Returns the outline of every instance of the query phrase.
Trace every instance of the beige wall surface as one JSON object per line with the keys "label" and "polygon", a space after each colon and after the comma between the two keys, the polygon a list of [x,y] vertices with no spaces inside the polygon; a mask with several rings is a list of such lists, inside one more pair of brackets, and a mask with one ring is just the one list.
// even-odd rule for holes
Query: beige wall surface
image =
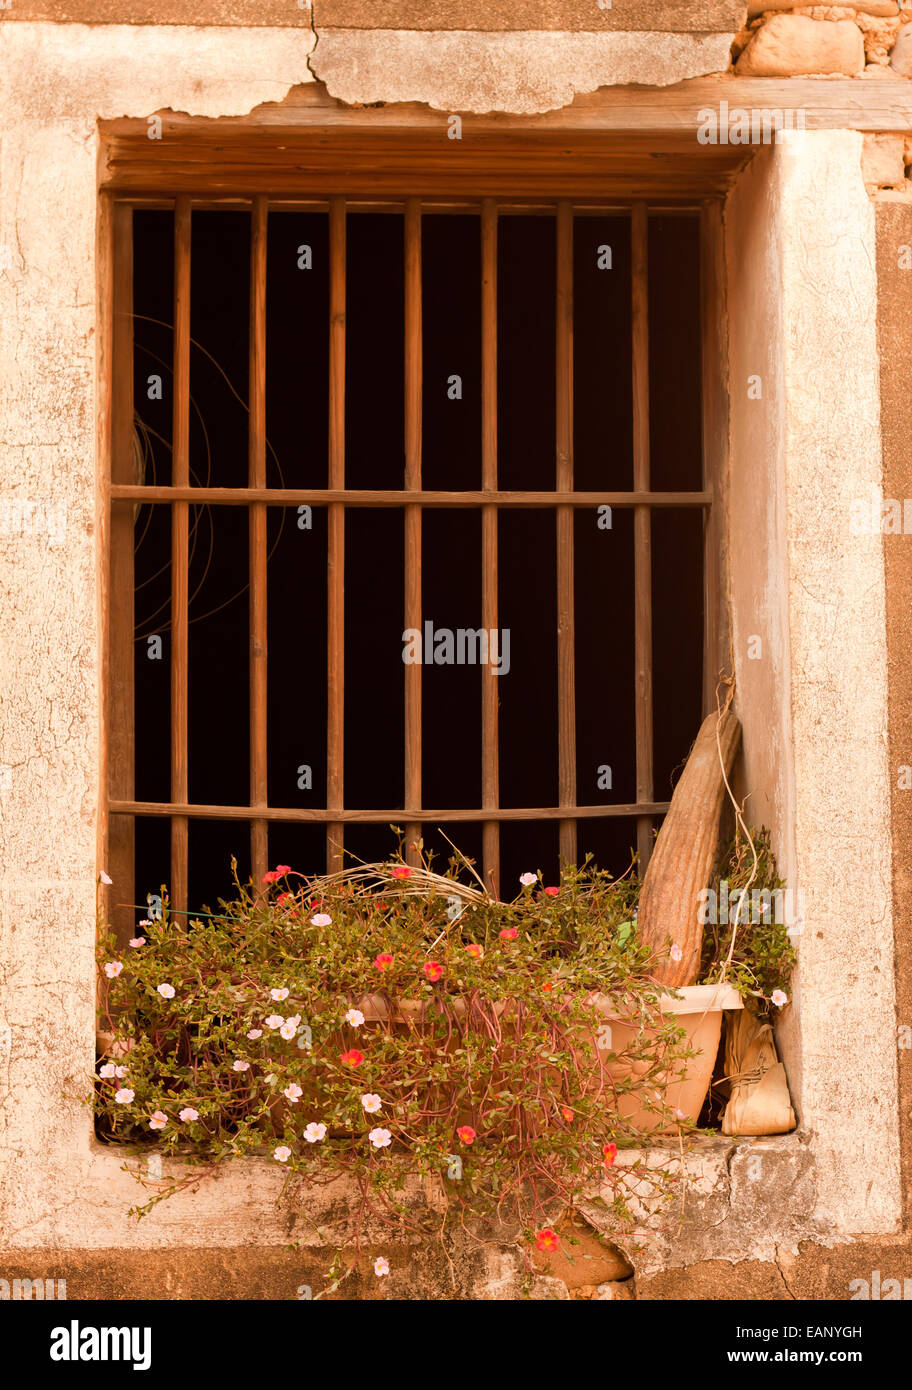
{"label": "beige wall surface", "polygon": [[[124,1216],[138,1192],[116,1155],[97,1147],[83,1103],[93,1066],[95,927],[101,719],[98,577],[104,540],[97,422],[107,403],[98,351],[98,120],[171,109],[211,116],[243,114],[312,79],[313,37],[305,27],[239,29],[0,23],[0,473],[4,495],[63,508],[65,537],[32,530],[0,534],[0,705],[2,712],[0,815],[0,1229],[7,1248],[62,1250],[283,1244],[299,1219],[277,1203],[283,1177],[267,1164],[239,1164],[217,1183],[165,1204],[138,1226]],[[732,409],[732,592],[736,608],[735,649],[753,819],[773,822],[784,872],[807,895],[798,1006],[783,1037],[824,1206],[843,1232],[893,1232],[900,1213],[890,860],[883,554],[879,539],[848,534],[847,501],[880,479],[873,212],[860,175],[861,136],[847,132],[809,132],[760,154],[743,176],[727,208]],[[509,106],[509,73],[478,90]],[[743,643],[751,633],[765,637],[763,661],[748,662]],[[762,376],[763,400],[747,400],[746,375]],[[750,1247],[723,1248],[721,1260],[748,1259]],[[401,77],[390,73],[386,100]]]}
{"label": "beige wall surface", "polygon": [[317,25],[332,27],[394,29],[509,31],[523,30],[713,32],[738,31],[748,9],[743,0],[693,0],[683,4],[673,0],[611,0],[603,5],[597,0],[258,0],[258,4],[248,0],[10,0],[10,8],[1,15],[6,20],[48,20],[60,22],[270,26],[289,27],[297,22],[309,23],[311,12]]}
{"label": "beige wall surface", "polygon": [[[850,502],[880,483],[874,212],[861,178],[862,135],[850,132],[803,132],[761,152],[740,177],[727,209],[731,362],[731,573],[737,701],[745,728],[745,781],[750,819],[774,826],[779,865],[789,884],[805,896],[794,1004],[780,1033],[800,1121],[812,1135],[823,1204],[844,1231],[895,1231],[901,1219],[889,787],[885,737],[887,692],[882,538],[850,534]],[[762,397],[748,395],[752,375],[762,382]],[[759,655],[750,656],[750,638],[762,639]]]}

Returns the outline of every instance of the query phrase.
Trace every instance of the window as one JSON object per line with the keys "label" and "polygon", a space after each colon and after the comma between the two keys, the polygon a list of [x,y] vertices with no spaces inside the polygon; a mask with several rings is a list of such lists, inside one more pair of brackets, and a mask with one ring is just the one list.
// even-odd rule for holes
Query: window
{"label": "window", "polygon": [[261,193],[249,199],[123,198],[115,202],[108,759],[109,864],[116,866],[118,929],[131,935],[136,905],[167,880],[174,909],[198,909],[229,891],[229,856],[256,879],[280,860],[308,873],[341,866],[344,852],[377,859],[392,850],[391,822],[447,853],[447,837],[476,858],[488,884],[511,895],[518,873],[593,853],[599,865],[623,871],[633,846],[644,861],[707,699],[714,613],[706,582],[712,546],[701,398],[701,220],[698,208],[601,205],[590,196],[535,202],[434,196],[289,198]]}

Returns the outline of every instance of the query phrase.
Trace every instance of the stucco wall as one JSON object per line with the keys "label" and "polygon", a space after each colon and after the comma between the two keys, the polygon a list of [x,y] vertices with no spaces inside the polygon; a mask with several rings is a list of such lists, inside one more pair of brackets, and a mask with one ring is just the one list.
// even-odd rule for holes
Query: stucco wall
{"label": "stucco wall", "polygon": [[[738,704],[745,727],[745,767],[749,817],[773,825],[781,868],[789,884],[803,893],[805,910],[794,1004],[779,1032],[801,1123],[810,1131],[820,1174],[821,1201],[845,1231],[896,1231],[901,1219],[888,770],[886,752],[886,672],[883,560],[880,536],[851,536],[849,501],[876,486],[880,476],[874,216],[861,176],[862,136],[851,132],[804,132],[762,151],[740,177],[727,208],[731,361],[731,583]],[[753,376],[761,378],[762,397],[749,397]]]}
{"label": "stucco wall", "polygon": [[[282,1244],[321,1211],[277,1205],[282,1179],[269,1165],[243,1164],[209,1189],[180,1197],[137,1226],[123,1215],[137,1194],[118,1157],[95,1146],[81,1096],[93,1064],[93,963],[98,810],[100,612],[96,585],[103,537],[98,501],[97,420],[105,404],[97,352],[97,119],[171,109],[206,115],[241,114],[313,78],[313,37],[306,26],[208,29],[3,23],[0,27],[0,382],[3,494],[64,506],[65,541],[33,528],[0,536],[0,705],[3,713],[0,791],[0,1078],[1,1233],[8,1249],[109,1250]],[[814,133],[758,154],[727,206],[732,394],[732,590],[736,611],[735,644],[753,818],[776,825],[783,868],[807,900],[798,1006],[782,1036],[809,1145],[795,1143],[821,1174],[816,1189],[804,1158],[797,1168],[802,1203],[816,1190],[842,1231],[891,1232],[898,1226],[899,1202],[885,715],[884,592],[880,541],[847,536],[845,500],[879,477],[873,219],[859,171],[861,136]],[[577,83],[612,81],[596,47],[584,45],[569,79],[540,36],[536,62],[526,72],[536,102],[569,101]],[[456,54],[436,97],[445,105],[456,94],[470,110],[519,102],[510,73],[479,67],[470,90],[463,86]],[[750,1256],[750,1220],[738,1217],[721,1243],[692,1246],[693,1259],[735,1261]],[[778,1238],[762,1246],[765,1260],[790,1228],[811,1239],[828,1228],[828,1211],[793,1216],[785,1206]],[[371,92],[403,96],[427,59],[427,48]],[[724,1155],[706,1192],[710,1223],[728,1177]],[[748,663],[743,642],[752,632],[765,636],[765,659]],[[746,400],[746,375],[762,375],[763,401]]]}

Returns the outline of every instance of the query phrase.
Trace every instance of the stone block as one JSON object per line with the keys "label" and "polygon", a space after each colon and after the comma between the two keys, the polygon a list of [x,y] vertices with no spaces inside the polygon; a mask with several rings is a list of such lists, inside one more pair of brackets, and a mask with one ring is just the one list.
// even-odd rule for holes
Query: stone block
{"label": "stone block", "polygon": [[772,16],[754,35],[736,63],[736,76],[777,77],[838,74],[852,76],[860,74],[865,65],[864,42],[858,26],[852,21],[817,21],[801,16],[781,14]]}
{"label": "stone block", "polygon": [[863,180],[867,186],[900,188],[904,182],[903,136],[898,134],[869,134],[865,136],[862,159]]}

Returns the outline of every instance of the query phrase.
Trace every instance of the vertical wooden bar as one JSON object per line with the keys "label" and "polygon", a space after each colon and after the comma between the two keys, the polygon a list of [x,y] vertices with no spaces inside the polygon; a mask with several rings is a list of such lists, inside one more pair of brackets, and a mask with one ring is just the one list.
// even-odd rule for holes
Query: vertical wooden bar
{"label": "vertical wooden bar", "polygon": [[[422,393],[423,387],[421,207],[419,199],[411,198],[406,202],[405,228],[405,490],[421,489],[422,463]],[[422,798],[422,664],[405,665],[405,802],[407,808],[420,809]],[[405,506],[405,568],[404,627],[422,630],[422,511],[419,504]],[[418,853],[410,847],[421,838],[420,822],[406,822],[406,837],[409,862],[418,862]]]}
{"label": "vertical wooden bar", "polygon": [[[108,789],[112,800],[134,800],[135,764],[134,651],[134,502],[113,502],[111,507],[110,538],[108,709]],[[128,206],[113,204],[113,295],[110,478],[115,483],[135,483],[133,451],[133,210]],[[105,867],[113,882],[109,919],[120,946],[135,935],[135,857],[135,822],[132,816],[112,816],[109,823],[108,848]]]}
{"label": "vertical wooden bar", "polygon": [[[647,504],[634,507],[635,589],[636,743],[637,802],[653,801],[653,729],[651,511]],[[632,349],[634,490],[648,491],[650,486],[648,278],[648,214],[645,202],[636,202],[632,211]],[[645,872],[652,849],[652,817],[643,815],[637,819],[637,839],[640,874]]]}
{"label": "vertical wooden bar", "polygon": [[[327,809],[343,810],[344,782],[344,607],[345,504],[330,503],[327,516],[328,538],[327,687]],[[345,484],[345,377],[346,353],[346,200],[336,197],[330,202],[330,324],[329,347],[329,444],[328,487],[341,490]],[[327,872],[336,872],[342,868],[344,847],[342,822],[328,822],[326,830]]]}
{"label": "vertical wooden bar", "polygon": [[[267,752],[267,508],[265,503],[253,503],[249,508],[249,638],[250,802],[253,809],[264,809],[268,803]],[[248,479],[250,488],[266,487],[266,434],[265,401],[266,345],[266,290],[268,203],[263,195],[254,199],[251,222],[251,259],[250,270]],[[260,885],[268,866],[268,822],[251,817],[251,863],[254,885]]]}
{"label": "vertical wooden bar", "polygon": [[[574,509],[569,506],[557,507],[557,591],[558,631],[557,636],[559,768],[559,806],[576,805],[575,625],[574,618]],[[556,403],[556,487],[562,491],[573,490],[573,215],[571,202],[561,201],[558,205],[557,224]],[[560,858],[575,865],[577,854],[577,827],[574,819],[560,821]]]}
{"label": "vertical wooden bar", "polygon": [[[498,482],[497,389],[497,262],[498,224],[496,203],[491,198],[483,202],[481,221],[482,280],[482,488],[496,491]],[[499,808],[499,703],[498,680],[492,663],[482,666],[482,808],[490,810]],[[498,507],[487,503],[482,510],[482,626],[490,632],[498,627]],[[498,821],[484,821],[482,851],[484,880],[490,891],[500,896],[500,842]]]}
{"label": "vertical wooden bar", "polygon": [[[188,802],[188,640],[189,502],[172,502],[171,673],[171,802]],[[179,196],[175,206],[172,480],[174,486],[189,486],[191,209],[188,196]],[[178,914],[187,910],[188,872],[188,819],[182,815],[171,817],[171,864],[170,905]]]}
{"label": "vertical wooden bar", "polygon": [[704,607],[703,708],[704,716],[717,708],[716,692],[720,674],[728,666],[729,650],[727,619],[722,600],[726,588],[722,578],[725,563],[723,536],[725,458],[728,442],[727,400],[721,364],[725,361],[724,326],[724,246],[721,200],[704,203],[701,213],[701,264],[702,410],[703,488],[712,494],[712,504],[704,514]]}

